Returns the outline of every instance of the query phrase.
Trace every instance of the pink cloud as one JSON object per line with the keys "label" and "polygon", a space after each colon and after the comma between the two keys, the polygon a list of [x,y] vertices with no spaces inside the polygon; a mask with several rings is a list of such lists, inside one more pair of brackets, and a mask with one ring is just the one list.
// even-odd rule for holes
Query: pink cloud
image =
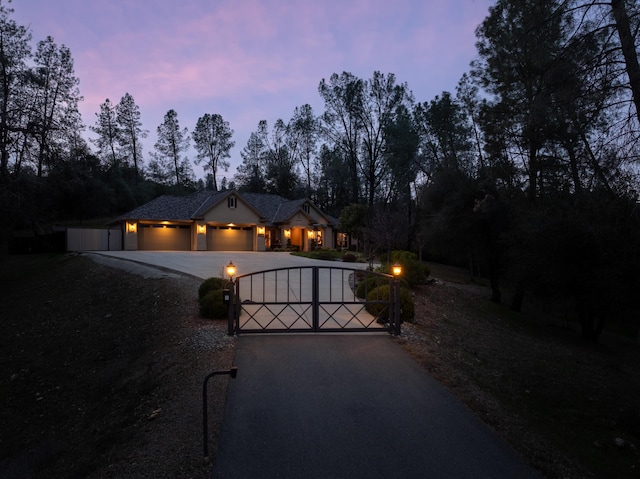
{"label": "pink cloud", "polygon": [[133,95],[153,136],[164,113],[174,107],[188,128],[204,112],[218,112],[231,121],[237,135],[236,156],[260,120],[288,119],[296,106],[309,102],[320,114],[321,104],[317,91],[318,81],[345,70],[368,79],[374,70],[395,73],[399,82],[407,82],[419,101],[427,101],[444,89],[454,90],[457,81],[475,54],[475,28],[486,15],[491,0],[362,0],[310,2],[306,0],[180,0],[113,0],[102,2],[79,0],[31,0],[12,4],[22,18],[32,23],[35,40],[50,34],[71,48],[85,101],[81,107],[85,122],[92,124],[100,105],[107,97],[116,103],[127,91]]}

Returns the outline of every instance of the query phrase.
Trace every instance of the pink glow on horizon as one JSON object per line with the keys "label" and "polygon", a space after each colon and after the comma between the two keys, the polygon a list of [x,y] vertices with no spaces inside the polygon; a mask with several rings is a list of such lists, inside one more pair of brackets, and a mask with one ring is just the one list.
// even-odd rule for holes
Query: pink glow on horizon
{"label": "pink glow on horizon", "polygon": [[260,120],[265,119],[271,124],[278,118],[288,121],[295,107],[309,102],[318,115],[323,107],[316,90],[320,80],[345,70],[367,80],[375,70],[395,74],[397,82],[406,82],[418,102],[428,101],[445,90],[454,91],[458,80],[475,56],[475,29],[487,14],[492,0],[364,0],[309,2],[305,0],[278,1],[274,0],[183,0],[179,2],[164,0],[112,0],[105,2],[82,0],[15,0],[10,6],[18,23],[32,26],[33,44],[48,35],[71,49],[84,100],[81,109],[85,123],[93,126],[100,105],[107,97],[116,104],[126,92],[131,93],[141,110],[146,129],[150,131],[145,157],[155,143],[155,129],[168,109],[177,110],[182,127],[192,129],[197,119],[205,113],[220,113],[236,132],[232,163],[240,164],[239,153]]}

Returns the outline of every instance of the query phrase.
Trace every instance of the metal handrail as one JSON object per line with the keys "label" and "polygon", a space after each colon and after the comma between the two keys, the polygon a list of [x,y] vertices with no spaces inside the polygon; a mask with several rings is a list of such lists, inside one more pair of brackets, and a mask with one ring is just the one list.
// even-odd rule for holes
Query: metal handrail
{"label": "metal handrail", "polygon": [[237,375],[237,367],[232,367],[228,370],[223,370],[215,371],[206,376],[203,383],[203,435],[204,457],[205,464],[209,462],[208,445],[208,410],[207,391],[208,381],[213,377],[217,375],[229,375],[233,380]]}

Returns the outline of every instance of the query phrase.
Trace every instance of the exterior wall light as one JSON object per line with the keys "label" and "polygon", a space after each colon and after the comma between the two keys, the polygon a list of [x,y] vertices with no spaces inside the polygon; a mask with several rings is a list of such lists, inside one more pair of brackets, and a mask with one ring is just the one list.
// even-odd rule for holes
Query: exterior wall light
{"label": "exterior wall light", "polygon": [[133,223],[127,223],[127,232],[130,233],[136,233],[137,231],[137,224],[132,222]]}
{"label": "exterior wall light", "polygon": [[284,234],[286,238],[290,238],[291,234],[291,230],[289,229],[285,229],[284,232]]}
{"label": "exterior wall light", "polygon": [[257,229],[257,234],[260,236],[264,236],[265,234],[265,227],[263,226],[258,226]]}
{"label": "exterior wall light", "polygon": [[202,224],[200,224],[197,226],[197,230],[198,234],[205,234],[206,232],[206,225]]}
{"label": "exterior wall light", "polygon": [[314,232],[311,230],[309,230],[308,233],[308,237],[309,239],[313,239],[314,235]]}
{"label": "exterior wall light", "polygon": [[233,276],[235,275],[236,271],[236,266],[230,260],[230,262],[226,267],[226,272],[229,277],[232,282],[233,280]]}

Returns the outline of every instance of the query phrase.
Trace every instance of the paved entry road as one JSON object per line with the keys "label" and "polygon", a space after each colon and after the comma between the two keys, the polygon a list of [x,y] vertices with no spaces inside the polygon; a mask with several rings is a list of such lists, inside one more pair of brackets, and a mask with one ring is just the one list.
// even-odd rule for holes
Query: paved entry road
{"label": "paved entry road", "polygon": [[351,479],[366,478],[475,478],[541,478],[516,453],[478,420],[454,397],[426,373],[386,334],[367,335],[297,335],[241,336],[238,341],[235,363],[239,375],[230,382],[220,441],[212,478],[347,478]]}

